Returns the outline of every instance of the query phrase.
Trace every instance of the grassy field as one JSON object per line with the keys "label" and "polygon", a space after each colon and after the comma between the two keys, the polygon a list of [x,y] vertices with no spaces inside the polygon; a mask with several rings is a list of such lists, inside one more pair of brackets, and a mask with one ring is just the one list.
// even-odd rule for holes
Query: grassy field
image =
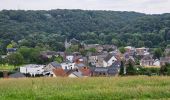
{"label": "grassy field", "polygon": [[11,79],[0,79],[0,100],[91,100],[89,99],[96,100],[114,100],[119,99],[117,100],[136,99],[162,99],[170,99],[170,77],[157,77],[138,76],[136,77],[123,77],[93,78],[77,78],[79,79],[71,78],[39,78]]}

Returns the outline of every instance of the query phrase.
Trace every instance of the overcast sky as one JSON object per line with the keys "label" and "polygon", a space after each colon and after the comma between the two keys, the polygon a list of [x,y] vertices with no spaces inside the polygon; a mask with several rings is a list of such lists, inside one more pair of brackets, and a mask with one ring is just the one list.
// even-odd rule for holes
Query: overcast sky
{"label": "overcast sky", "polygon": [[150,14],[157,14],[166,13],[170,13],[170,0],[0,0],[0,10],[6,9],[10,10],[8,9],[18,10],[16,9],[25,10],[41,10],[60,9],[76,9],[93,10],[104,10],[123,11],[133,11],[145,13]]}

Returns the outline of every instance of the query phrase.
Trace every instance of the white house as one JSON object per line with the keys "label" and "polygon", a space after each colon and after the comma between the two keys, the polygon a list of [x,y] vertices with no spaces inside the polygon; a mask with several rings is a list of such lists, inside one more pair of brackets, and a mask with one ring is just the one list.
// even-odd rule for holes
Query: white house
{"label": "white house", "polygon": [[73,60],[74,56],[72,55],[68,55],[67,57],[66,55],[66,59],[71,62],[73,62]]}
{"label": "white house", "polygon": [[71,69],[75,69],[76,68],[75,63],[65,62],[63,63],[61,63],[62,69],[69,70]]}
{"label": "white house", "polygon": [[155,66],[160,66],[160,61],[157,59],[156,59],[153,64]]}
{"label": "white house", "polygon": [[104,58],[103,63],[103,67],[107,67],[112,65],[115,61],[117,61],[116,57],[114,55],[110,54],[109,54]]}
{"label": "white house", "polygon": [[23,65],[25,66],[20,67],[20,72],[26,74],[30,74],[32,76],[43,74],[44,70],[44,65],[43,65],[30,64],[26,65]]}

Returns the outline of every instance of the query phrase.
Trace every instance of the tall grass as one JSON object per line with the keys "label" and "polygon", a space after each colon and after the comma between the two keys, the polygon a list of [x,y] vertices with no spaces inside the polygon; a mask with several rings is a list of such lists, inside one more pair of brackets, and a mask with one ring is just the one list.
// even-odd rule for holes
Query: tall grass
{"label": "tall grass", "polygon": [[35,78],[13,79],[0,79],[0,100],[90,100],[88,99],[97,100],[110,100],[123,99],[121,100],[130,99],[128,100],[135,99],[169,99],[170,97],[170,77],[158,77],[160,76],[154,77],[139,76],[137,77],[110,77],[84,78]]}

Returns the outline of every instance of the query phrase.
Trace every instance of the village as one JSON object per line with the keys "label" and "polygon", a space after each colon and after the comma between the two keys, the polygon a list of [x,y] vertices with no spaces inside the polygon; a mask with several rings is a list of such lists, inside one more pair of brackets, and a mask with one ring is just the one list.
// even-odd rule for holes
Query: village
{"label": "village", "polygon": [[[95,49],[95,52],[89,52],[85,54],[87,55],[83,55],[79,52],[63,52],[49,51],[45,51],[41,52],[41,56],[44,58],[48,58],[49,59],[53,57],[58,57],[63,59],[59,62],[57,61],[53,61],[49,63],[44,65],[42,64],[25,64],[21,66],[19,66],[17,70],[12,74],[4,73],[4,77],[14,78],[27,77],[100,77],[98,76],[105,77],[116,76],[120,75],[121,72],[123,76],[124,75],[136,75],[132,72],[128,73],[127,71],[129,67],[127,66],[131,66],[137,71],[142,68],[154,68],[159,69],[166,64],[170,62],[170,57],[166,56],[158,58],[155,58],[153,54],[150,52],[150,48],[140,47],[142,48],[136,48],[131,46],[127,46],[120,49],[121,48],[118,49],[115,45],[111,45],[89,44],[84,44],[80,43],[83,45],[83,49],[86,50],[90,50],[94,51]],[[69,42],[65,41],[65,48],[69,48],[70,46],[80,44],[78,40],[74,39],[73,39]],[[7,49],[8,53],[7,55],[9,55],[16,52],[18,48],[9,48],[11,49]],[[164,54],[168,54],[170,50],[170,49],[166,48]],[[145,72],[141,74],[146,76]]]}

